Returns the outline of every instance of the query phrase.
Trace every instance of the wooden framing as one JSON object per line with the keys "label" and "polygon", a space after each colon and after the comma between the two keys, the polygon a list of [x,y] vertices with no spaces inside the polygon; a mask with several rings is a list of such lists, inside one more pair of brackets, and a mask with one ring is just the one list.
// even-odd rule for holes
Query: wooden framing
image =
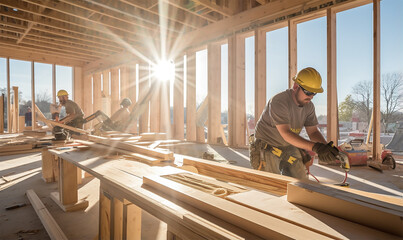
{"label": "wooden framing", "polygon": [[173,135],[175,139],[182,140],[184,139],[184,69],[184,60],[183,56],[181,56],[175,60],[175,80],[173,86],[173,111],[174,135]]}
{"label": "wooden framing", "polygon": [[150,132],[160,132],[161,111],[161,104],[160,106],[161,98],[161,85],[158,79],[154,76],[152,76],[151,79],[151,84],[155,84],[156,86],[153,94],[150,100]]}
{"label": "wooden framing", "polygon": [[337,69],[336,65],[337,61],[336,53],[336,12],[332,9],[328,9],[327,12],[327,141],[332,141],[336,143],[338,142],[338,114],[337,91]]}
{"label": "wooden framing", "polygon": [[[55,104],[56,104],[57,98],[56,81],[56,64],[52,64],[52,103]],[[75,68],[73,68],[74,73],[73,71],[74,81],[73,79],[74,84],[73,86],[75,87],[75,79],[76,77]],[[76,89],[74,88],[74,99],[76,94]],[[81,75],[81,72],[80,73]],[[78,91],[77,92],[78,94]]]}
{"label": "wooden framing", "polygon": [[[145,97],[149,89],[149,64],[145,62],[140,62],[142,63],[139,63],[139,98],[139,102]],[[146,100],[144,103],[145,106],[141,106],[144,107],[145,111],[141,113],[139,120],[139,133],[141,133],[148,132],[149,128],[149,100]]]}
{"label": "wooden framing", "polygon": [[186,55],[187,67],[187,85],[186,108],[186,141],[196,141],[196,76],[195,78],[196,72],[196,55],[194,51],[188,51]]}
{"label": "wooden framing", "polygon": [[3,133],[4,133],[4,94],[0,96],[0,134]]}
{"label": "wooden framing", "polygon": [[167,133],[170,138],[172,134],[170,110],[170,82],[174,79],[169,79],[160,83],[161,88],[160,89],[160,115],[161,113],[160,120],[160,132],[162,132]]}
{"label": "wooden framing", "polygon": [[7,79],[7,129],[8,133],[11,133],[11,101],[10,84],[10,60],[8,57],[6,60],[6,69],[7,75],[6,73]]}
{"label": "wooden framing", "polygon": [[128,96],[129,78],[130,78],[129,74],[130,74],[129,70],[129,66],[126,64],[120,67],[120,93],[121,99],[129,97]]}
{"label": "wooden framing", "polygon": [[257,29],[255,32],[255,110],[255,122],[256,124],[266,105],[266,32],[261,29]]}
{"label": "wooden framing", "polygon": [[20,132],[19,131],[19,90],[18,86],[14,86],[12,87],[13,89],[13,118],[12,131],[16,133]]}
{"label": "wooden framing", "polygon": [[[93,113],[92,94],[89,94],[89,92],[91,93],[90,89],[92,89],[92,77],[91,75],[87,75],[84,77],[83,88],[86,91],[83,93],[84,107],[83,111],[84,111],[85,116],[88,116],[92,114]],[[91,128],[91,123],[92,125],[91,121],[90,123],[85,125],[85,129],[87,129]]]}
{"label": "wooden framing", "polygon": [[228,57],[229,61],[228,72],[228,88],[229,92],[228,94],[229,98],[228,115],[228,132],[229,144],[230,146],[243,147],[246,145],[246,120],[245,97],[245,36],[241,35],[236,35],[229,38],[228,43]]}
{"label": "wooden framing", "polygon": [[119,68],[113,68],[110,70],[111,76],[111,80],[110,78],[111,84],[111,114],[113,115],[119,108]]}
{"label": "wooden framing", "polygon": [[35,69],[34,65],[35,66],[33,61],[31,61],[31,88],[32,104],[31,108],[32,114],[32,130],[35,130],[36,128],[36,116],[35,111],[36,113],[35,93],[35,73],[34,75]]}
{"label": "wooden framing", "polygon": [[208,130],[207,137],[207,142],[213,144],[217,143],[220,136],[221,122],[221,44],[217,43],[212,43],[208,45],[208,93],[207,97],[208,107],[208,122],[207,126]]}
{"label": "wooden framing", "polygon": [[288,50],[289,58],[288,56],[289,62],[289,69],[288,74],[289,72],[289,85],[288,83],[289,88],[292,88],[293,84],[294,83],[292,79],[297,73],[297,25],[295,21],[289,20],[288,23]]}
{"label": "wooden framing", "polygon": [[380,124],[381,120],[380,107],[380,85],[381,80],[380,73],[380,62],[381,58],[380,51],[380,36],[381,32],[380,27],[380,0],[373,0],[373,53],[373,99],[373,138],[372,145],[373,153],[372,158],[373,160],[382,162],[381,154],[380,137]]}
{"label": "wooden framing", "polygon": [[[83,108],[85,106],[84,101],[84,90],[83,79],[82,68],[80,67],[74,67],[73,70],[73,74],[74,80],[73,78],[74,94],[74,102],[75,102],[80,106]],[[54,94],[56,94],[56,90],[54,90]],[[53,102],[56,103],[56,102],[57,101]]]}
{"label": "wooden framing", "polygon": [[102,97],[101,94],[101,73],[95,73],[93,76],[93,87],[92,85],[93,93],[93,112],[97,112],[95,111],[101,110],[102,105],[101,98]]}

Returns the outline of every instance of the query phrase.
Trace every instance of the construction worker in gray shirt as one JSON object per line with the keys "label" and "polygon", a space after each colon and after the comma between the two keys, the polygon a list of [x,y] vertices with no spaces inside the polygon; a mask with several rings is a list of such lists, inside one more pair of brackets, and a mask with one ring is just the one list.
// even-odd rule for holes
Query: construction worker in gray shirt
{"label": "construction worker in gray shirt", "polygon": [[[314,105],[311,101],[316,94],[324,92],[321,86],[322,80],[320,74],[313,68],[309,67],[301,70],[293,79],[294,83],[293,88],[289,89],[274,96],[268,103],[257,123],[255,130],[255,135],[250,137],[250,158],[252,167],[256,169],[289,176],[301,179],[307,178],[306,169],[313,164],[311,157],[306,150],[311,150],[317,153],[320,159],[325,162],[334,161],[339,151],[334,147],[332,142],[327,143],[325,139],[317,128],[318,123]],[[305,139],[299,135],[304,126],[310,140]]]}

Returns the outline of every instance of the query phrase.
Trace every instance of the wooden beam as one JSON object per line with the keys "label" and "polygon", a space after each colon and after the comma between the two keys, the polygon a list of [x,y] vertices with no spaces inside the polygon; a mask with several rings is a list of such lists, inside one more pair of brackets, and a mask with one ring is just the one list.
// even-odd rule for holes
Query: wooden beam
{"label": "wooden beam", "polygon": [[[140,62],[139,65],[139,101],[145,97],[149,89],[149,64],[146,62]],[[145,105],[141,107],[145,109],[145,111],[141,113],[139,121],[139,133],[149,132],[149,100],[146,100],[143,104]]]}
{"label": "wooden beam", "polygon": [[46,119],[40,119],[40,120],[45,122],[46,124],[50,124],[55,126],[59,126],[60,127],[65,128],[72,131],[83,134],[88,134],[88,132],[82,129],[77,128],[67,125],[54,121]]}
{"label": "wooden beam", "polygon": [[[57,95],[56,86],[56,64],[52,64],[52,103],[55,104],[56,104]],[[73,68],[74,74],[73,76],[74,78],[73,82],[76,83],[75,80],[77,76],[75,74],[75,68]],[[74,95],[75,97],[75,92],[77,91],[74,91]],[[81,81],[81,77],[80,75],[80,79]],[[82,85],[81,88],[82,90]]]}
{"label": "wooden beam", "polygon": [[208,139],[208,143],[212,144],[216,144],[220,136],[221,120],[221,44],[216,43],[208,44],[208,96],[207,94],[208,102]]}
{"label": "wooden beam", "polygon": [[255,125],[266,106],[266,70],[267,72],[266,65],[266,32],[260,29],[256,29],[255,32]]}
{"label": "wooden beam", "polygon": [[171,123],[170,110],[170,81],[173,79],[169,79],[166,81],[161,82],[160,97],[161,95],[160,104],[160,112],[161,116],[160,121],[160,131],[167,134],[171,139],[172,135]]}
{"label": "wooden beam", "polygon": [[187,68],[187,73],[186,71],[187,79],[187,83],[186,90],[187,88],[186,105],[186,141],[196,141],[196,55],[194,51],[190,51],[186,53]]}
{"label": "wooden beam", "polygon": [[3,93],[0,97],[0,134],[3,133],[4,133],[4,95]]}
{"label": "wooden beam", "polygon": [[161,98],[161,84],[157,81],[160,81],[154,76],[152,76],[151,80],[151,84],[156,84],[157,86],[150,100],[150,131],[153,132],[160,132],[161,111],[161,104],[160,106]]}
{"label": "wooden beam", "polygon": [[36,51],[32,49],[29,49],[25,47],[17,46],[7,45],[0,43],[0,57],[17,59],[21,60],[38,62],[51,64],[55,64],[67,66],[80,66],[84,65],[85,61],[76,59],[73,59],[69,57],[63,57],[59,55],[47,52],[47,53],[40,51]]}
{"label": "wooden beam", "polygon": [[129,97],[128,96],[129,78],[129,66],[127,66],[126,64],[120,67],[120,93],[121,99]]}
{"label": "wooden beam", "polygon": [[181,56],[175,60],[175,78],[173,90],[173,102],[174,132],[174,138],[180,140],[184,140],[184,60],[183,56]]}
{"label": "wooden beam", "polygon": [[[73,81],[74,85],[73,83],[74,91],[73,89],[74,97],[74,102],[76,102],[79,106],[83,106],[85,105],[84,102],[83,97],[84,99],[84,89],[83,80],[84,80],[81,67],[74,67],[73,70],[73,77],[74,77]],[[56,86],[54,86],[54,94],[56,94]]]}
{"label": "wooden beam", "polygon": [[380,109],[380,84],[381,80],[380,73],[380,63],[381,59],[380,50],[380,37],[381,33],[380,24],[380,0],[373,0],[373,62],[373,122],[373,133],[372,150],[373,148],[372,159],[376,161],[382,162],[381,154],[380,137],[380,124],[381,120]]}
{"label": "wooden beam", "polygon": [[31,89],[32,103],[31,107],[32,115],[32,130],[35,130],[36,128],[36,113],[35,115],[36,110],[35,93],[36,95],[35,88],[35,66],[33,61],[31,61]]}
{"label": "wooden beam", "polygon": [[[88,94],[91,93],[92,85],[92,76],[90,75],[88,75],[84,77],[83,88],[86,92],[87,94],[84,93],[83,96],[84,105],[83,106],[85,115],[88,116],[92,114],[93,113],[92,94]],[[91,128],[91,124],[94,124],[91,122],[84,125],[86,130],[87,129]]]}
{"label": "wooden beam", "polygon": [[32,206],[40,219],[46,230],[51,240],[66,240],[68,239],[60,228],[57,223],[36,194],[33,189],[28,189],[30,190],[27,190],[26,194]]}
{"label": "wooden beam", "polygon": [[6,62],[6,68],[7,86],[7,129],[8,133],[11,133],[11,101],[10,84],[10,61],[9,57],[7,57]]}
{"label": "wooden beam", "polygon": [[111,80],[110,78],[111,84],[111,114],[113,115],[119,108],[119,69],[117,68],[112,68],[111,71]]}
{"label": "wooden beam", "polygon": [[289,62],[289,88],[292,88],[294,82],[292,79],[297,73],[297,24],[293,21],[289,20],[291,21],[288,21],[288,50],[289,58],[288,56]]}
{"label": "wooden beam", "polygon": [[101,110],[102,105],[101,94],[101,74],[100,72],[93,75],[93,112],[95,112],[99,110]]}
{"label": "wooden beam", "polygon": [[229,101],[228,118],[229,130],[228,134],[229,138],[229,146],[242,147],[246,145],[246,120],[245,97],[245,40],[244,36],[236,35],[237,36],[230,37],[228,43],[228,53],[229,63],[228,70],[229,74],[228,78],[229,82],[228,86],[229,92]]}
{"label": "wooden beam", "polygon": [[194,1],[212,10],[221,14],[226,17],[228,17],[233,15],[238,12],[233,10],[235,9],[228,8],[221,6],[217,5],[217,3],[213,1],[205,0],[196,0]]}
{"label": "wooden beam", "polygon": [[337,134],[338,128],[338,119],[337,86],[337,68],[336,35],[336,13],[332,9],[328,9],[327,12],[327,141],[332,141],[336,143],[338,142]]}
{"label": "wooden beam", "polygon": [[[128,65],[129,69],[129,81],[128,92],[128,96],[131,100],[133,104],[133,108],[137,101],[136,100],[137,92],[136,94],[137,88],[137,81],[136,64],[133,62],[132,62]],[[133,122],[132,123],[130,130],[131,133],[138,133],[138,130],[137,126],[138,122],[137,120]]]}
{"label": "wooden beam", "polygon": [[21,35],[17,41],[17,44],[19,44],[29,32],[32,28],[34,25],[34,23],[33,22],[29,22],[27,28],[23,34]]}

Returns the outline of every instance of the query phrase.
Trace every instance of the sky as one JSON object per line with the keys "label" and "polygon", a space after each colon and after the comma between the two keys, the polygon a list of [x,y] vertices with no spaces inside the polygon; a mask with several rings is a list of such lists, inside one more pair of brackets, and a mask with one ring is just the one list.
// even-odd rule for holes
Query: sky
{"label": "sky", "polygon": [[[351,93],[353,86],[360,81],[373,81],[373,42],[372,3],[367,5],[337,13],[337,69],[338,99],[339,103],[344,100],[347,95]],[[327,55],[326,48],[326,17],[325,17],[298,24],[297,29],[297,70],[310,66],[316,68],[322,76],[324,93],[316,95],[313,101],[315,105],[317,115],[326,115],[326,107]],[[381,0],[381,74],[396,72],[403,72],[403,0]],[[266,32],[267,72],[267,100],[288,87],[288,27]],[[245,38],[245,82],[246,110],[248,114],[254,115],[254,37]],[[11,86],[19,86],[23,100],[31,99],[31,62],[10,59],[10,68]],[[196,100],[199,105],[207,94],[207,50],[203,50],[196,53]],[[35,62],[35,84],[36,94],[52,97],[51,81],[52,77],[52,65]],[[226,111],[228,107],[228,45],[224,44],[221,49],[222,81],[221,91],[222,103],[222,111]],[[72,78],[73,72],[71,67],[61,66],[56,66],[56,91],[63,89],[72,92]],[[0,58],[0,88],[6,87],[6,62],[5,58]]]}

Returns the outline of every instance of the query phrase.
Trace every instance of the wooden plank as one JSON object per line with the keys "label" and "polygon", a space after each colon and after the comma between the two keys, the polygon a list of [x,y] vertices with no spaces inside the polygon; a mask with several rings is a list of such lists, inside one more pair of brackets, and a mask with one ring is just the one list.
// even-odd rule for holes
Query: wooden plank
{"label": "wooden plank", "polygon": [[182,140],[184,139],[184,60],[182,55],[181,58],[177,58],[175,62],[175,78],[173,90],[173,111],[174,135],[173,135],[175,139]]}
{"label": "wooden plank", "polygon": [[255,124],[256,124],[266,105],[266,70],[267,72],[266,65],[266,31],[258,29],[255,32],[255,112],[254,110],[255,116]]}
{"label": "wooden plank", "polygon": [[45,182],[50,183],[48,182],[53,182],[55,181],[55,177],[53,173],[54,154],[53,156],[51,153],[50,154],[47,148],[43,148],[42,151],[42,178]]}
{"label": "wooden plank", "polygon": [[245,230],[253,233],[263,238],[269,238],[282,239],[291,238],[320,239],[330,239],[327,237],[322,235],[273,217],[247,208],[224,199],[219,198],[187,186],[156,176],[145,176],[143,179],[143,183],[161,192],[170,196],[174,196],[179,200],[187,203],[199,209],[216,216]]}
{"label": "wooden plank", "polygon": [[338,118],[337,87],[337,70],[336,66],[337,62],[336,47],[336,14],[333,9],[328,9],[327,12],[327,141],[338,142],[337,135]]}
{"label": "wooden plank", "polygon": [[13,132],[19,132],[19,95],[18,88],[17,86],[13,86],[13,93],[14,91],[13,98],[13,114],[14,112],[13,121]]}
{"label": "wooden plank", "polygon": [[95,73],[93,76],[93,111],[95,112],[99,110],[101,110],[102,103],[101,100],[101,73]]}
{"label": "wooden plank", "polygon": [[106,240],[113,239],[113,237],[111,231],[111,223],[113,216],[111,215],[112,211],[112,205],[111,207],[112,202],[111,198],[106,196],[107,192],[106,194],[101,188],[100,196],[100,200],[99,221],[99,239],[102,240]]}
{"label": "wooden plank", "polygon": [[245,36],[235,35],[237,36],[231,37],[228,43],[229,73],[228,77],[229,83],[228,87],[229,91],[229,107],[228,111],[229,115],[228,118],[229,130],[228,134],[229,142],[229,146],[242,147],[246,145],[246,120],[245,97]]}
{"label": "wooden plank", "polygon": [[114,238],[112,239],[123,239],[123,226],[124,222],[123,215],[123,202],[116,198],[113,198],[113,216],[110,216],[114,218],[113,221],[113,234]]}
{"label": "wooden plank", "polygon": [[131,151],[137,153],[143,154],[148,156],[157,157],[166,160],[172,160],[173,158],[173,153],[169,151],[160,150],[156,149],[151,149],[146,147],[133,145],[126,143],[118,141],[109,140],[109,139],[97,136],[91,135],[89,135],[89,140],[92,141],[106,145],[111,146],[122,149],[127,151]]}
{"label": "wooden plank", "polygon": [[[226,164],[218,163],[206,160],[183,156],[183,164],[195,166],[202,175],[204,171],[214,174],[214,176],[208,175],[218,179],[222,178],[235,177],[230,179],[233,181],[239,181],[235,183],[243,184],[242,181],[245,181],[245,185],[249,181],[253,182],[257,184],[261,184],[274,187],[272,190],[279,191],[283,191],[282,195],[286,195],[287,184],[296,180],[290,177],[280,175],[267,172],[264,172],[237,166]],[[224,180],[229,180],[227,179],[221,179]]]}
{"label": "wooden plank", "polygon": [[[136,103],[137,102],[136,97],[137,95],[136,90],[138,86],[137,87],[136,64],[133,62],[128,65],[129,71],[129,77],[128,82],[129,80],[128,92],[128,96],[131,100],[133,104],[132,106],[134,106]],[[138,133],[138,129],[137,128],[138,121],[137,120],[133,120],[131,124],[131,126],[129,132],[134,133]]]}
{"label": "wooden plank", "polygon": [[4,94],[0,96],[0,133],[4,133]]}
{"label": "wooden plank", "polygon": [[35,190],[29,189],[26,193],[27,196],[30,201],[32,206],[40,219],[46,230],[51,240],[61,240],[65,239],[66,240],[68,239],[63,232],[49,212],[34,191]]}
{"label": "wooden plank", "polygon": [[295,21],[289,20],[288,23],[288,53],[289,69],[288,74],[289,72],[289,88],[292,88],[294,82],[292,79],[297,73],[297,25]]}
{"label": "wooden plank", "polygon": [[110,78],[111,84],[111,114],[115,113],[119,108],[119,70],[118,68],[114,68],[110,70],[111,74],[111,80]]}
{"label": "wooden plank", "polygon": [[[80,67],[74,67],[73,69],[74,73],[73,74],[74,78],[73,83],[74,81],[74,102],[76,102],[79,106],[83,106],[84,108],[84,99],[83,101],[84,95],[84,88],[83,81],[84,79],[82,73],[82,68]],[[56,96],[55,99],[54,103],[56,103]]]}
{"label": "wooden plank", "polygon": [[[139,98],[139,102],[144,98],[145,98],[149,88],[149,64],[145,62],[143,62],[139,64]],[[143,103],[141,103],[145,106],[140,106],[145,109],[145,111],[141,113],[139,120],[139,132],[141,133],[150,131],[149,130],[149,125],[148,127],[149,117],[149,102],[148,100]]]}
{"label": "wooden plank", "polygon": [[9,57],[7,57],[6,62],[6,69],[7,75],[6,73],[7,81],[7,129],[8,133],[11,133],[11,102],[10,85],[10,61]]}
{"label": "wooden plank", "polygon": [[186,95],[186,141],[196,141],[196,55],[194,51],[188,51],[186,57],[187,62],[186,66],[187,72],[186,71],[187,77],[187,83],[186,87],[187,91]]}
{"label": "wooden plank", "polygon": [[126,217],[126,227],[127,225],[126,238],[128,240],[140,240],[141,238],[142,209],[135,205],[130,203],[126,203],[124,207],[125,207],[127,212]]}
{"label": "wooden plank", "polygon": [[207,142],[211,144],[215,144],[220,136],[221,118],[221,45],[217,43],[213,43],[208,45],[208,93],[207,97],[208,99],[208,123],[207,130],[208,128],[207,138]]}
{"label": "wooden plank", "polygon": [[310,182],[296,182],[288,184],[287,200],[292,203],[301,205],[307,207],[336,216],[383,231],[403,237],[403,208],[400,206],[395,204],[382,201],[382,199],[375,199],[352,193],[347,193],[338,189],[331,188],[326,186]]}
{"label": "wooden plank", "polygon": [[[92,94],[89,94],[87,93],[90,93],[90,89],[92,89],[92,76],[90,75],[86,75],[84,79],[83,85],[85,90],[86,90],[87,94],[85,94],[83,94],[84,98],[83,97],[84,105],[84,112],[87,117],[93,113]],[[85,124],[85,129],[90,129],[93,123],[94,122],[90,122],[90,123]]]}
{"label": "wooden plank", "polygon": [[170,107],[170,83],[171,79],[169,79],[169,80],[161,82],[160,96],[160,115],[161,113],[160,120],[160,131],[163,132],[167,133],[168,137],[171,138],[172,132],[171,126]]}
{"label": "wooden plank", "polygon": [[78,202],[77,171],[77,167],[71,163],[62,159],[60,159],[60,174],[61,178],[59,180],[59,185],[60,201],[63,205],[67,205],[74,204]]}
{"label": "wooden plank", "polygon": [[160,106],[161,98],[161,87],[158,79],[154,76],[151,78],[152,84],[156,84],[157,86],[150,100],[150,131],[153,132],[160,132],[161,111],[161,104]]}
{"label": "wooden plank", "polygon": [[[74,66],[73,71],[73,78],[74,76],[73,82],[74,92],[73,90],[74,98],[75,100],[76,98],[76,92],[77,94],[80,90],[76,89],[76,86],[81,87],[81,89],[81,91],[83,87],[82,82],[82,73],[81,68],[77,68],[77,70]],[[56,104],[57,95],[56,84],[56,64],[53,63],[52,66],[52,103],[55,104]],[[81,93],[81,98],[82,96],[82,91]]]}
{"label": "wooden plank", "polygon": [[83,134],[88,134],[88,132],[82,129],[77,128],[70,126],[54,121],[46,119],[41,119],[42,122],[43,120],[46,124],[50,124],[55,126],[59,126],[63,128],[68,129],[75,132]]}
{"label": "wooden plank", "polygon": [[398,237],[355,223],[317,211],[304,207],[290,203],[284,197],[275,197],[263,192],[252,190],[251,191],[235,194],[225,197],[227,199],[272,216],[322,234],[335,239],[370,239],[374,238],[379,239],[397,239]]}
{"label": "wooden plank", "polygon": [[373,112],[372,110],[373,118],[373,133],[372,144],[373,148],[372,153],[372,159],[375,161],[382,162],[381,154],[380,131],[381,114],[380,111],[380,101],[381,93],[380,95],[381,85],[381,74],[380,63],[381,59],[380,50],[380,37],[381,33],[380,24],[380,0],[373,0]]}
{"label": "wooden plank", "polygon": [[25,128],[25,116],[18,116],[18,121],[19,123],[18,130],[21,134],[24,130]]}
{"label": "wooden plank", "polygon": [[35,130],[36,128],[36,116],[35,112],[36,110],[35,105],[36,107],[35,98],[36,94],[35,91],[35,66],[33,61],[31,61],[31,97],[32,103],[31,107],[32,113],[32,130]]}

